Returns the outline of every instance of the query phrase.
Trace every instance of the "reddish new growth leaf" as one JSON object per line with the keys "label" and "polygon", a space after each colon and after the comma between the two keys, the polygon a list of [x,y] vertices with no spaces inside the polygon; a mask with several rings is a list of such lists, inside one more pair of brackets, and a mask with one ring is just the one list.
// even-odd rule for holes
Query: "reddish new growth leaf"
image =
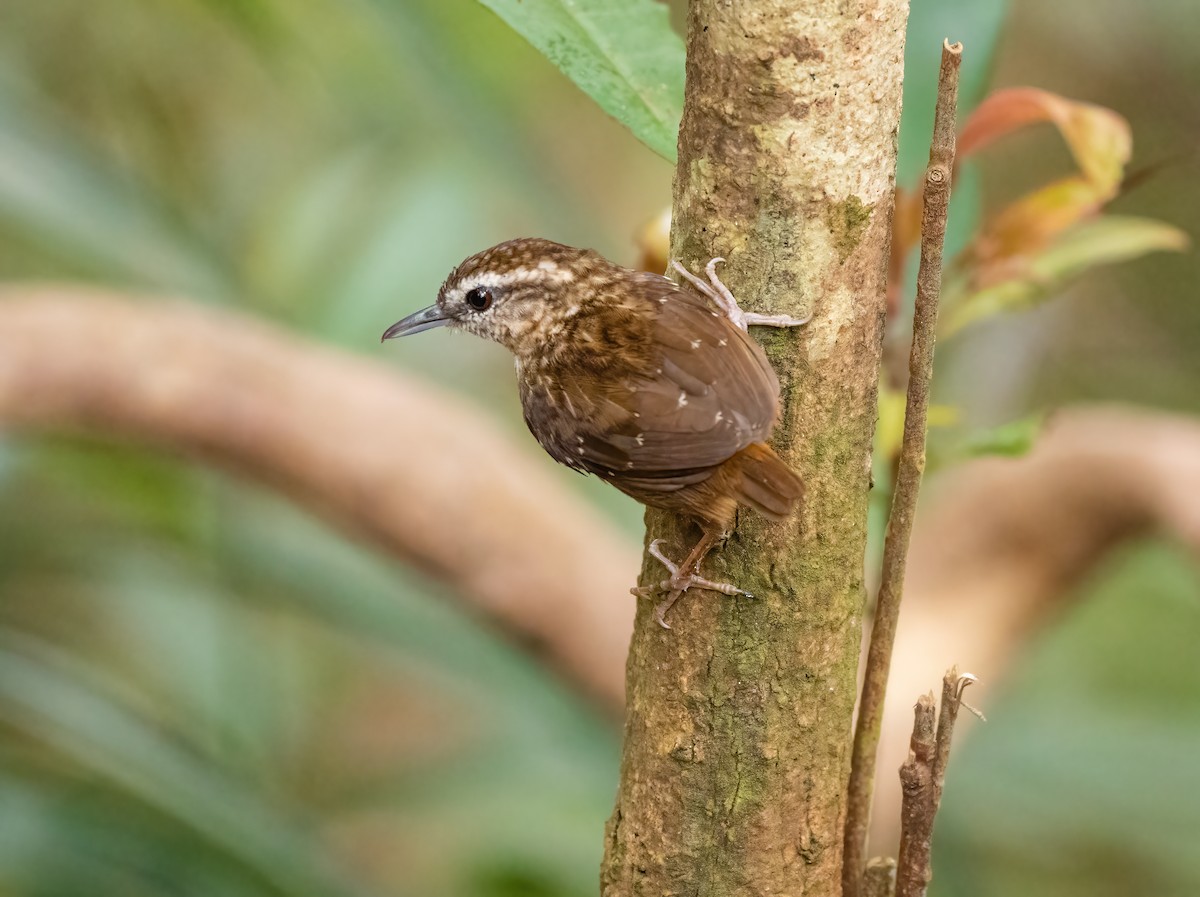
{"label": "reddish new growth leaf", "polygon": [[[943,336],[980,317],[1031,304],[1086,268],[1130,258],[1155,250],[1176,250],[1186,245],[1186,238],[1175,229],[1157,222],[1125,218],[1118,227],[1104,229],[1105,239],[1090,252],[1079,252],[1077,238],[1100,232],[1084,226],[1098,219],[1105,205],[1118,195],[1133,146],[1128,121],[1108,108],[1065,98],[1036,88],[1012,88],[994,92],[980,104],[962,127],[958,138],[958,162],[1010,134],[1041,122],[1055,125],[1068,147],[1079,171],[1026,194],[988,218],[965,251],[953,263],[943,299]],[[921,213],[921,196],[916,191],[898,190],[897,195],[889,286],[890,312],[896,308],[908,258],[916,243]],[[1058,265],[1063,241],[1071,242],[1070,265]]]}
{"label": "reddish new growth leaf", "polygon": [[1080,170],[1080,174],[1058,180],[1013,202],[990,221],[969,250],[975,269],[974,286],[985,286],[1019,274],[1028,260],[1071,226],[1098,213],[1119,191],[1122,176],[1132,148],[1131,131],[1125,119],[1110,110],[1091,104],[1071,101],[1051,93],[1033,88],[1013,88],[992,93],[973,113],[963,127],[960,139],[962,157],[984,148],[1000,138],[1032,124],[1048,121],[1057,127]]}
{"label": "reddish new growth leaf", "polygon": [[1111,110],[1097,105],[1069,100],[1049,92],[1033,88],[1012,88],[994,92],[980,104],[961,129],[959,139],[960,159],[984,148],[996,140],[1031,124],[1042,122],[1052,122],[1060,131],[1083,175],[1098,186],[1115,188],[1119,183],[1132,149],[1131,131],[1125,119]]}

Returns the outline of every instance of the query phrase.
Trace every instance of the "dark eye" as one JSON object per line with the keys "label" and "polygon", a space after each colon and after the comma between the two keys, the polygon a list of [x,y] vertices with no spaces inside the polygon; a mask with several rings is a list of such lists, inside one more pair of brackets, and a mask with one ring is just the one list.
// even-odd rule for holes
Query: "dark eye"
{"label": "dark eye", "polygon": [[484,287],[476,287],[466,293],[464,299],[468,306],[477,311],[483,311],[487,309],[492,305],[494,298],[491,290]]}

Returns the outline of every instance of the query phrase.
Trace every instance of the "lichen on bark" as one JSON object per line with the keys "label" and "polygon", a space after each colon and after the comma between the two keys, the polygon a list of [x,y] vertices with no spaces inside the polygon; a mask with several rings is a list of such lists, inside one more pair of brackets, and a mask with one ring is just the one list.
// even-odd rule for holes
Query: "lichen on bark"
{"label": "lichen on bark", "polygon": [[[907,3],[902,0],[739,0],[691,0],[688,17],[687,85],[674,196],[673,256],[694,269],[717,254],[728,258],[722,276],[748,309],[814,317],[802,330],[760,334],[783,385],[783,407],[774,447],[806,478],[808,496],[794,520],[774,527],[748,513],[704,568],[709,576],[733,580],[759,597],[735,600],[704,592],[687,595],[672,609],[670,632],[656,625],[651,601],[639,607],[627,668],[627,711],[620,787],[607,834],[601,880],[604,897],[631,895],[835,894],[840,886],[841,829],[861,619],[871,439],[875,416]],[[646,538],[663,538],[680,557],[697,532],[668,514],[649,511]],[[663,572],[652,559],[643,568],[642,583],[661,582]]]}

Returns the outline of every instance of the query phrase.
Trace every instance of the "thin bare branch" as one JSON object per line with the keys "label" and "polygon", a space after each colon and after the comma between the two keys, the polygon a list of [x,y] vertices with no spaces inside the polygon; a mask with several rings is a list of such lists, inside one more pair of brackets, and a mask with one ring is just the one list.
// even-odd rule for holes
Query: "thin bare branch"
{"label": "thin bare branch", "polygon": [[860,894],[878,742],[888,675],[901,598],[907,554],[925,460],[926,424],[941,280],[942,260],[954,161],[958,75],[962,46],[945,42],[943,46],[933,137],[924,187],[920,254],[904,432],[883,557],[883,570],[856,725],[849,785],[843,868],[843,897],[856,897]]}

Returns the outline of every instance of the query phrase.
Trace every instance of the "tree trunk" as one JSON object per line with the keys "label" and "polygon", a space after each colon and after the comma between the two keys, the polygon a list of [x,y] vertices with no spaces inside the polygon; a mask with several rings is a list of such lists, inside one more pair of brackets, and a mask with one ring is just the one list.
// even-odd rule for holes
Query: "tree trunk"
{"label": "tree trunk", "polygon": [[[745,513],[726,546],[711,557],[704,573],[748,588],[758,600],[730,599],[706,592],[687,594],[671,609],[670,632],[657,626],[651,600],[640,605],[627,667],[627,712],[619,794],[608,828],[601,879],[603,895],[834,895],[839,891],[843,817],[864,590],[863,571],[871,452],[882,329],[907,2],[895,0],[691,0],[688,17],[687,84],[674,197],[673,256],[694,270],[716,254],[728,258],[722,276],[746,309],[813,317],[808,326],[792,331],[758,331],[780,376],[785,398],[774,446],[807,480],[807,500],[793,521],[774,526]],[[670,553],[681,558],[699,531],[668,514],[647,513],[648,538],[664,537]],[[642,584],[660,582],[665,575],[655,560],[645,562]]]}

